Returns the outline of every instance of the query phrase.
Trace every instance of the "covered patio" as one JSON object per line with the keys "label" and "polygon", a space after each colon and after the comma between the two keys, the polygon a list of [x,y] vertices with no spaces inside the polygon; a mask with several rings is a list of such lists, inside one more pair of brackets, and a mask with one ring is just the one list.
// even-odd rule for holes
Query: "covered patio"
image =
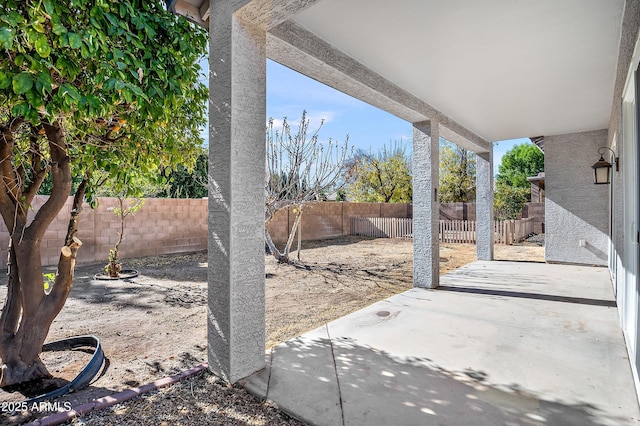
{"label": "covered patio", "polygon": [[251,392],[271,400],[295,417],[315,425],[437,425],[617,425],[636,424],[640,418],[632,377],[608,272],[605,268],[513,262],[477,261],[442,277],[438,290],[413,289],[375,304],[273,348],[267,355],[267,368],[241,381]]}
{"label": "covered patio", "polygon": [[[632,383],[639,387],[640,341],[638,285],[640,170],[637,127],[640,50],[640,0],[449,1],[427,0],[169,0],[169,8],[210,29],[210,110],[208,347],[210,369],[232,383],[264,368],[264,190],[265,64],[267,57],[413,124],[414,289],[276,348],[268,368],[247,383],[288,408],[278,389],[313,402],[293,403],[290,410],[304,417],[302,409],[321,410],[308,418],[335,424],[336,420],[383,423],[386,416],[401,408],[408,424],[423,422],[430,415],[438,422],[459,424],[483,418],[485,423],[622,424],[638,418]],[[586,266],[535,265],[480,262],[444,278],[439,278],[438,220],[439,143],[441,137],[477,153],[477,259],[493,260],[493,142],[520,137],[534,137],[545,149],[546,212],[546,261]],[[593,185],[591,168],[601,147],[610,147],[612,163],[623,158],[609,185]],[[336,386],[324,394],[305,389],[311,383],[321,390],[335,381]],[[317,401],[335,401],[317,409]]]}

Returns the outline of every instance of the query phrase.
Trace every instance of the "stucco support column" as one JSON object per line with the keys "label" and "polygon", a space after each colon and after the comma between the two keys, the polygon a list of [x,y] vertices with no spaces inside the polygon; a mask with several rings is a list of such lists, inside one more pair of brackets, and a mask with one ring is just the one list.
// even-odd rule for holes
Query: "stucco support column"
{"label": "stucco support column", "polygon": [[413,130],[413,265],[413,279],[414,287],[435,288],[439,286],[439,211],[438,192],[439,172],[439,128],[438,123],[432,120],[413,124]]}
{"label": "stucco support column", "polygon": [[210,369],[232,383],[264,367],[265,336],[264,253],[264,192],[265,158],[266,74],[266,31],[240,20],[233,14],[239,1],[217,0],[211,2],[210,43],[210,101],[209,106],[210,130],[209,167],[208,320],[208,356]]}
{"label": "stucco support column", "polygon": [[493,260],[494,254],[494,237],[493,222],[494,218],[493,205],[493,150],[476,155],[476,238],[477,260]]}

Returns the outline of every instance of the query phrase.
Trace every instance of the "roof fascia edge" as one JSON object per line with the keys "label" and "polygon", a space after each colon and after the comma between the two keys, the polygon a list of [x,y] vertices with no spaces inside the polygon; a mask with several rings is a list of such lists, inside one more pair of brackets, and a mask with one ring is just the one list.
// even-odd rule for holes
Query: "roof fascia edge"
{"label": "roof fascia edge", "polygon": [[166,2],[167,10],[176,15],[182,16],[192,22],[204,28],[208,28],[208,23],[203,17],[201,9],[197,6],[191,4],[184,1],[176,0],[167,0]]}
{"label": "roof fascia edge", "polygon": [[429,120],[434,120],[447,129],[442,135],[448,135],[451,141],[476,153],[487,152],[492,149],[492,144],[458,123],[435,108],[373,71],[320,38],[293,21],[289,20],[271,29],[267,35],[267,57],[347,94],[413,123]]}
{"label": "roof fascia edge", "polygon": [[257,26],[265,30],[271,29],[290,19],[290,18],[321,1],[322,0],[252,0],[244,1],[247,3],[237,10],[236,15],[240,18]]}
{"label": "roof fascia edge", "polygon": [[[238,18],[257,26],[265,30],[272,28],[286,21],[295,15],[314,5],[321,0],[224,0],[226,8],[233,11]],[[215,0],[202,0],[199,6],[191,4],[184,0],[164,0],[168,10],[177,15],[183,16],[198,25],[208,29],[212,6],[211,3]]]}

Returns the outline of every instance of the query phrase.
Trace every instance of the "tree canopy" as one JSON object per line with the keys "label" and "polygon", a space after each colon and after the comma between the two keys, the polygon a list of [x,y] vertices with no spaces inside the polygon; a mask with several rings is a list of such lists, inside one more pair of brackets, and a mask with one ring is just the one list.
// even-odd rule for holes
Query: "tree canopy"
{"label": "tree canopy", "polygon": [[200,198],[207,197],[208,193],[208,154],[203,147],[201,152],[198,156],[195,164],[193,168],[186,167],[181,164],[174,169],[163,170],[163,175],[167,180],[157,195],[161,197],[182,198]]}
{"label": "tree canopy", "polygon": [[440,146],[439,183],[439,201],[443,203],[456,202],[475,202],[476,192],[476,165],[475,154],[469,152],[465,149],[456,145],[447,142],[441,139]]}
{"label": "tree canopy", "polygon": [[523,208],[528,200],[530,199],[530,188],[512,187],[505,183],[498,183],[494,195],[494,208],[496,219],[500,220],[511,219],[516,219],[522,212]]}
{"label": "tree canopy", "polygon": [[515,219],[521,212],[526,202],[530,200],[531,196],[530,189],[531,185],[526,177],[535,176],[544,170],[544,154],[533,144],[526,143],[516,145],[503,156],[499,168],[499,172],[496,178],[496,189],[494,195],[494,207],[497,219]]}
{"label": "tree canopy", "polygon": [[[41,142],[47,127],[58,124],[64,131],[65,141],[73,158],[73,175],[90,175],[95,170],[101,170],[117,181],[127,183],[127,175],[132,168],[148,173],[156,170],[158,165],[175,164],[192,154],[201,140],[198,129],[202,125],[207,89],[200,82],[199,68],[196,64],[206,51],[207,33],[164,10],[160,1],[127,0],[122,2],[75,0],[62,2],[51,0],[21,2],[9,0],[5,2],[0,25],[0,48],[6,53],[0,60],[0,104],[3,110],[2,122],[17,128],[18,123],[24,123],[34,131],[34,144]],[[29,161],[29,157],[15,156],[20,161]]]}
{"label": "tree canopy", "polygon": [[516,145],[510,150],[503,155],[496,179],[497,184],[503,183],[513,187],[525,188],[529,188],[531,184],[527,181],[527,177],[535,176],[544,170],[544,154],[535,145],[528,143]]}
{"label": "tree canopy", "polygon": [[370,154],[359,150],[350,162],[346,172],[348,184],[347,191],[351,199],[358,202],[408,203],[412,201],[412,183],[410,159],[406,154],[404,147],[398,144],[391,148],[384,147],[376,154]]}
{"label": "tree canopy", "polygon": [[[109,180],[116,191],[124,189],[127,197],[138,192],[135,182],[158,180],[159,168],[194,163],[202,142],[199,130],[205,121],[207,89],[201,82],[199,59],[206,54],[207,36],[205,31],[167,12],[160,0],[26,0],[4,0],[0,15],[0,200],[0,214],[11,234],[9,252],[8,296],[0,318],[0,357],[3,361],[0,387],[49,374],[38,357],[49,326],[64,304],[71,288],[76,253],[82,242],[76,237],[83,198],[93,201],[96,188]],[[61,240],[61,255],[53,289],[44,293],[39,244],[46,229],[62,208],[70,193],[74,194],[67,236]],[[33,199],[49,174],[51,195],[30,222],[26,220]]]}

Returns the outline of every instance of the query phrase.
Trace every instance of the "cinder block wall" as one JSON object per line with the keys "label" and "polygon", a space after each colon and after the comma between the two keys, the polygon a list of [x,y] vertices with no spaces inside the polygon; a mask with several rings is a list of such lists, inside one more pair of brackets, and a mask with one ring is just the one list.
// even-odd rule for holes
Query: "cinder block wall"
{"label": "cinder block wall", "polygon": [[446,220],[476,220],[476,207],[475,203],[469,203],[458,202],[454,203],[440,203],[440,215],[441,219]]}
{"label": "cinder block wall", "polygon": [[[124,239],[120,247],[119,258],[136,257],[203,250],[207,249],[207,199],[159,199],[149,198],[135,215],[126,218]],[[412,204],[357,203],[345,202],[323,202],[310,204],[305,210],[302,222],[302,239],[307,240],[317,240],[350,235],[350,218],[355,217],[386,217],[413,218]],[[92,210],[85,202],[80,220],[78,237],[84,242],[78,254],[78,262],[106,261],[110,250],[116,244],[121,221],[112,210],[119,205],[117,198],[100,198],[98,208]],[[41,250],[44,265],[56,265],[66,233],[72,201],[71,196],[62,210],[46,232],[42,243]],[[284,244],[295,219],[293,206],[279,211],[267,226],[275,243],[279,245]],[[441,218],[455,220],[475,220],[475,204],[470,203],[441,204]],[[0,220],[0,268],[6,268],[9,233]],[[46,200],[47,196],[36,196],[34,207],[29,216],[31,220]]]}
{"label": "cinder block wall", "polygon": [[[125,224],[124,239],[120,247],[120,257],[123,258],[203,250],[207,248],[207,199],[157,199],[149,198],[135,215],[127,218]],[[83,243],[78,253],[78,262],[90,262],[107,260],[109,252],[116,242],[120,228],[120,218],[114,214],[113,209],[119,204],[116,198],[100,198],[98,207],[93,211],[85,202],[80,218],[78,237]],[[46,231],[41,246],[41,252],[44,266],[57,264],[66,233],[72,201],[71,196],[62,210]],[[4,224],[0,222],[0,267],[6,268],[7,250],[9,239],[9,234]],[[31,219],[46,200],[47,196],[37,196],[34,202],[34,209],[29,215]]]}
{"label": "cinder block wall", "polygon": [[[303,214],[302,225],[302,240],[315,240],[339,237],[345,235],[350,235],[350,218],[355,217],[384,217],[413,218],[412,204],[359,203],[347,202],[322,202],[310,204]],[[284,244],[295,221],[295,214],[292,207],[278,211],[267,227],[274,242],[279,245]],[[440,205],[440,215],[442,220],[476,220],[476,203],[447,203]],[[522,217],[531,217],[535,218],[534,232],[539,233],[544,232],[544,203],[527,203]]]}
{"label": "cinder block wall", "polygon": [[[361,203],[341,202],[320,202],[309,204],[303,214],[301,235],[303,240],[317,240],[337,237],[350,234],[350,218],[355,217],[399,217],[403,218],[412,217],[412,204]],[[267,225],[271,236],[276,244],[282,244],[286,242],[288,234],[294,223],[295,219],[294,206],[280,210]]]}

